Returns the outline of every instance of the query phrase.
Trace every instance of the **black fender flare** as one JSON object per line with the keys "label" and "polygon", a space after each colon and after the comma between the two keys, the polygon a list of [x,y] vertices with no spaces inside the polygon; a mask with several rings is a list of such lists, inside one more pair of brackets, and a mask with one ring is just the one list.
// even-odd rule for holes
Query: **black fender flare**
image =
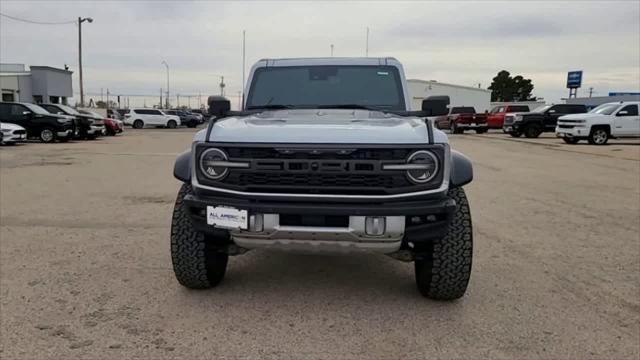
{"label": "black fender flare", "polygon": [[191,150],[188,150],[178,156],[174,164],[174,177],[179,180],[186,183],[191,183]]}
{"label": "black fender flare", "polygon": [[451,160],[450,187],[459,187],[465,185],[469,183],[473,180],[473,170],[471,161],[468,157],[457,151],[453,150],[451,152]]}

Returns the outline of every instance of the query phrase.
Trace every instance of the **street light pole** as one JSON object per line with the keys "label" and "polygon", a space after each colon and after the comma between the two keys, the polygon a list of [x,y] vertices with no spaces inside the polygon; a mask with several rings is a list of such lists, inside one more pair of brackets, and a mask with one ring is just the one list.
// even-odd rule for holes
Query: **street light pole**
{"label": "street light pole", "polygon": [[162,63],[163,64],[165,65],[167,74],[167,87],[166,102],[166,106],[165,106],[168,110],[169,106],[170,91],[169,89],[169,66],[167,62],[163,60]]}
{"label": "street light pole", "polygon": [[78,32],[79,66],[79,76],[80,98],[80,106],[84,108],[84,97],[83,80],[82,57],[82,23],[86,21],[92,24],[93,20],[92,18],[84,18],[78,17]]}

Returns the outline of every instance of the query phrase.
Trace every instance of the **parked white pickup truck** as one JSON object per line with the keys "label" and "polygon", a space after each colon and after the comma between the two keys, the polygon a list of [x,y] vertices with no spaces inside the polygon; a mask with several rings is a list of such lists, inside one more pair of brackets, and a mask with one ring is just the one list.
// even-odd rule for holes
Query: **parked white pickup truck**
{"label": "parked white pickup truck", "polygon": [[567,144],[575,144],[582,140],[588,140],[589,144],[601,145],[606,144],[609,138],[640,137],[640,123],[639,108],[640,102],[635,101],[633,102],[619,102],[603,104],[593,109],[589,113],[565,115],[559,118],[556,127],[556,136],[562,138]]}

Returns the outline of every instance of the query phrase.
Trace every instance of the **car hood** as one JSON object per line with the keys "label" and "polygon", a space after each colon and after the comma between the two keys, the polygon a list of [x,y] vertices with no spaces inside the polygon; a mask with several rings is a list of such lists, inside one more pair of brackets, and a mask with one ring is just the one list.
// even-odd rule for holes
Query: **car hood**
{"label": "car hood", "polygon": [[24,130],[24,128],[18,125],[11,123],[2,122],[1,124],[0,122],[0,129],[7,130],[5,129],[12,130]]}
{"label": "car hood", "polygon": [[598,114],[592,113],[579,113],[577,114],[573,114],[561,116],[559,119],[574,120],[584,120],[603,117],[609,116],[607,115]]}
{"label": "car hood", "polygon": [[362,110],[330,110],[306,109],[304,110],[287,110],[267,111],[247,116],[234,116],[217,121],[213,126],[208,140],[219,142],[278,143],[345,143],[350,144],[359,143],[382,144],[419,144],[428,143],[428,131],[424,121],[414,117],[401,117],[376,111]]}

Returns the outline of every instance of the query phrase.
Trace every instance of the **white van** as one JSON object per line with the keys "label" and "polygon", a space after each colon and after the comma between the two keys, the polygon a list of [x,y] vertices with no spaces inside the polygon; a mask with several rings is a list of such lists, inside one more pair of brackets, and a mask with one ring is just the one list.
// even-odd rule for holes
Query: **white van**
{"label": "white van", "polygon": [[142,108],[140,109],[131,109],[126,111],[124,117],[124,125],[130,125],[134,128],[153,127],[160,127],[175,128],[181,125],[180,119],[178,116],[168,115],[157,109]]}

